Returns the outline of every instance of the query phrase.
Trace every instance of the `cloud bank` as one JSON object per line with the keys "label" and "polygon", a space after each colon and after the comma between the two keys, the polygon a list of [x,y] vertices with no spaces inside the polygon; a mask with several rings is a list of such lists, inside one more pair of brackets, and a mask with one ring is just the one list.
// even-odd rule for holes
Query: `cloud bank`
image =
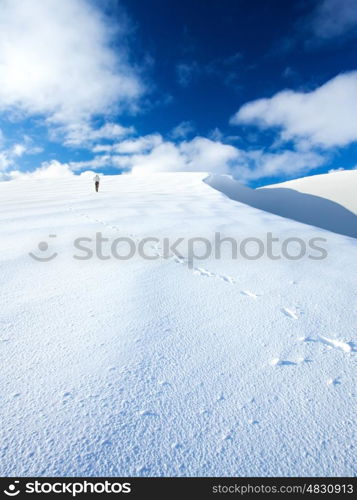
{"label": "cloud bank", "polygon": [[40,167],[31,172],[22,172],[17,169],[9,172],[5,172],[0,176],[1,180],[26,179],[38,179],[62,177],[67,177],[79,172],[94,171],[100,171],[108,167],[115,168],[119,171],[139,175],[150,175],[160,172],[195,171],[210,172],[221,174],[233,174],[235,178],[244,182],[248,182],[263,178],[272,178],[283,175],[290,177],[308,172],[322,165],[326,161],[326,156],[314,151],[298,151],[286,150],[275,152],[262,149],[245,150],[220,141],[197,136],[190,140],[184,140],[176,143],[163,137],[159,133],[126,139],[110,145],[96,145],[93,150],[95,154],[92,159],[83,161],[70,161],[66,163],[61,163],[55,160],[48,162],[43,162]]}
{"label": "cloud bank", "polygon": [[99,146],[95,148],[96,155],[93,160],[82,162],[71,162],[70,167],[74,170],[89,169],[99,169],[108,166],[136,174],[150,175],[157,172],[194,171],[213,172],[221,174],[233,174],[238,180],[249,181],[267,177],[274,177],[282,175],[292,176],[309,171],[322,165],[326,159],[325,155],[311,151],[295,151],[285,150],[278,152],[272,152],[262,149],[244,150],[230,144],[226,144],[219,140],[213,140],[205,137],[197,136],[190,140],[185,140],[178,142],[167,140],[159,134],[153,134],[119,142],[110,146]]}
{"label": "cloud bank", "polygon": [[[0,167],[3,179],[26,178],[50,178],[90,169],[96,170],[112,167],[122,171],[138,174],[166,171],[200,171],[232,174],[243,181],[305,173],[324,164],[331,148],[347,146],[357,140],[357,71],[341,74],[314,90],[307,92],[284,90],[269,98],[260,99],[244,104],[231,119],[231,124],[241,126],[253,125],[261,129],[272,129],[277,131],[279,139],[269,147],[243,149],[234,145],[217,128],[207,137],[196,135],[193,123],[187,120],[180,123],[164,136],[157,132],[139,136],[134,126],[124,126],[115,122],[114,116],[121,112],[134,111],[145,89],[137,70],[130,62],[128,48],[125,42],[125,22],[116,25],[90,0],[0,0],[0,115],[6,114],[16,121],[29,117],[44,118],[50,131],[50,138],[69,148],[85,148],[93,154],[92,159],[62,163],[57,161],[42,162],[34,172],[21,172],[16,160],[36,149],[27,141],[17,141],[10,146],[0,145]],[[341,0],[340,10],[335,0],[323,0],[315,11],[311,26],[317,36],[333,37],[352,29],[356,25],[351,0]],[[198,70],[195,64],[188,66],[182,63],[178,70],[181,85],[187,85],[195,76]],[[237,62],[241,56],[236,54],[219,64],[229,65]],[[216,72],[218,62],[205,67],[206,72]],[[332,11],[336,11],[335,22],[329,26]]]}
{"label": "cloud bank", "polygon": [[95,115],[111,113],[124,107],[134,106],[137,99],[143,91],[143,86],[134,69],[129,63],[126,49],[113,46],[114,36],[120,35],[119,26],[114,26],[94,4],[88,0],[0,0],[0,112],[9,112],[16,116],[44,115],[51,123],[70,124],[88,121]]}
{"label": "cloud bank", "polygon": [[287,90],[278,93],[270,98],[260,99],[244,104],[231,119],[231,123],[238,125],[242,124],[255,125],[261,128],[276,127],[280,129],[282,140],[305,141],[308,145],[329,148],[337,146],[345,146],[357,140],[357,70],[337,76],[313,91],[304,93]]}

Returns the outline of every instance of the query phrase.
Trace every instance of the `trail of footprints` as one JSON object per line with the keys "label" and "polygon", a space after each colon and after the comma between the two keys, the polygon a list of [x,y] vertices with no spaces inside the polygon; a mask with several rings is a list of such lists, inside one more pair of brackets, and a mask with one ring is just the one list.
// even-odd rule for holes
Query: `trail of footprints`
{"label": "trail of footprints", "polygon": [[[316,335],[316,337],[308,336],[299,337],[297,340],[304,343],[311,343],[322,344],[331,350],[334,349],[339,350],[346,354],[349,354],[357,352],[357,345],[350,341],[350,342],[335,338],[330,338],[320,335]],[[310,363],[313,361],[310,359],[305,357],[301,357],[294,361],[283,359],[278,357],[271,360],[270,363],[271,366],[295,366],[302,363]],[[340,377],[333,378],[329,378],[327,381],[327,385],[332,386],[336,386],[341,384]]]}
{"label": "trail of footprints", "polygon": [[[173,256],[168,257],[173,261],[178,264],[185,265],[194,275],[198,275],[202,277],[206,277],[218,279],[225,282],[233,285],[236,284],[236,280],[234,277],[222,274],[212,272],[206,269],[199,267],[193,267],[189,265],[189,261],[182,257]],[[88,219],[89,221],[101,224],[122,234],[124,233],[118,226],[112,225],[100,219],[91,217],[86,214],[77,211],[71,207],[68,209],[75,214],[81,217]],[[156,243],[156,245],[151,245],[151,250],[153,250],[155,256],[158,256],[162,258],[165,258],[161,252],[159,247]],[[256,298],[259,296],[249,291],[242,291],[241,293],[252,298]],[[128,236],[138,241],[141,240],[139,236],[132,233],[127,233]]]}
{"label": "trail of footprints", "polygon": [[326,337],[321,335],[317,335],[316,338],[308,337],[301,337],[297,340],[304,342],[311,342],[320,343],[326,346],[330,349],[334,348],[342,351],[348,353],[357,352],[357,349],[353,342],[347,342],[339,339],[331,338]]}
{"label": "trail of footprints", "polygon": [[[183,257],[171,256],[170,259],[178,265],[184,265],[195,275],[205,278],[214,278],[225,282],[234,286],[237,282],[234,277],[223,274],[215,273],[207,269],[200,267],[193,267],[188,260]],[[310,342],[321,343],[331,349],[338,349],[345,353],[350,353],[357,352],[357,346],[352,342],[348,342],[338,339],[330,338],[317,334],[316,338],[310,337],[301,337],[297,340],[301,342]],[[77,211],[70,206],[69,210],[81,217],[88,219],[89,221],[101,224],[117,232],[123,233],[118,226],[109,224],[101,219],[93,218],[86,214]],[[275,366],[295,366],[301,363],[307,363],[312,361],[306,358],[302,358],[297,361],[284,360],[279,358],[275,358],[270,361],[270,365]],[[297,310],[283,306],[281,313],[290,319],[295,321],[299,319],[299,314]],[[241,290],[240,294],[255,300],[260,296],[248,290]],[[165,256],[160,252],[161,248],[157,245],[151,245],[151,249],[155,255],[165,259]],[[327,382],[328,385],[337,385],[341,383],[338,377],[334,379],[330,378]],[[140,237],[132,233],[127,233],[127,235],[137,241],[140,241]],[[291,281],[290,284],[296,285],[297,281]]]}

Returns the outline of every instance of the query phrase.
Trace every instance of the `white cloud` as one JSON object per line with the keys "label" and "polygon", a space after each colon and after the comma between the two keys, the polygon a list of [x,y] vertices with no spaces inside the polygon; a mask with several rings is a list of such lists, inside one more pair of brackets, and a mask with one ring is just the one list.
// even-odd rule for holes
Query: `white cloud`
{"label": "white cloud", "polygon": [[260,150],[255,150],[247,152],[242,151],[239,160],[232,168],[232,172],[237,179],[244,181],[254,180],[263,178],[283,176],[286,177],[292,177],[306,173],[322,165],[326,162],[326,157],[318,153],[306,151],[307,152],[289,150],[273,153]]}
{"label": "white cloud", "polygon": [[236,160],[240,153],[238,149],[230,145],[223,144],[203,137],[195,137],[192,141],[184,142],[179,146],[181,154],[185,157],[186,163],[190,170],[207,171],[226,172],[228,167]]}
{"label": "white cloud", "polygon": [[79,161],[72,161],[68,164],[72,171],[81,171],[88,168],[92,169],[96,169],[114,165],[113,164],[112,157],[111,155],[96,155],[93,159],[89,160]]}
{"label": "white cloud", "polygon": [[357,140],[357,70],[349,73],[339,75],[313,91],[304,93],[287,90],[278,93],[270,98],[256,100],[243,105],[237,113],[231,119],[232,124],[254,124],[262,128],[277,127],[281,128],[281,139],[286,140],[304,140],[312,146],[332,147],[337,146],[344,146]]}
{"label": "white cloud", "polygon": [[13,159],[9,158],[7,152],[1,151],[0,154],[0,171],[3,171],[8,169],[13,163]]}
{"label": "white cloud", "polygon": [[78,147],[88,147],[93,143],[102,139],[106,139],[113,140],[128,136],[134,133],[135,131],[134,127],[125,127],[116,123],[107,122],[102,126],[96,129],[94,129],[89,123],[76,123],[70,124],[65,127],[57,128],[52,131],[52,138],[56,139],[61,136],[64,144],[68,146]]}
{"label": "white cloud", "polygon": [[34,146],[33,141],[27,136],[23,136],[23,142],[16,143],[9,146],[5,147],[6,142],[5,138],[1,137],[0,145],[2,148],[0,151],[0,171],[4,171],[16,165],[16,161],[20,158],[25,155],[30,155],[37,154],[42,151],[42,147]]}
{"label": "white cloud", "polygon": [[295,175],[308,172],[320,166],[326,161],[326,157],[318,153],[309,151],[295,151],[289,150],[272,153],[259,149],[250,151],[246,151],[233,146],[201,137],[196,137],[190,141],[184,141],[178,144],[169,141],[163,142],[145,154],[111,156],[111,165],[138,174],[149,174],[161,171],[200,171],[224,174],[230,173],[240,180],[245,181],[268,177],[286,176],[291,177]]}
{"label": "white cloud", "polygon": [[161,144],[163,140],[160,134],[152,134],[144,136],[135,139],[128,139],[114,146],[114,151],[117,153],[132,154],[139,153],[143,153],[151,150]]}
{"label": "white cloud", "polygon": [[328,170],[328,173],[334,173],[342,171],[345,171],[345,168],[341,167],[337,167],[339,168],[335,168]]}
{"label": "white cloud", "polygon": [[13,156],[17,157],[21,157],[26,151],[27,148],[26,147],[24,144],[15,144],[12,148],[12,152]]}
{"label": "white cloud", "polygon": [[354,30],[356,31],[357,23],[357,9],[356,0],[322,0],[316,8],[309,23],[314,36],[322,40],[333,39],[342,35],[347,34]]}
{"label": "white cloud", "polygon": [[[177,144],[167,141],[163,141],[148,151],[138,154],[109,154],[97,155],[91,160],[66,163],[62,164],[56,160],[42,163],[39,168],[31,172],[25,172],[17,170],[5,172],[0,176],[0,180],[68,177],[77,172],[82,172],[81,175],[86,174],[83,170],[92,172],[101,168],[110,166],[136,174],[152,174],[156,172],[195,171],[211,172],[222,174],[232,174],[241,181],[249,181],[262,178],[282,176],[293,177],[299,174],[305,173],[323,164],[327,159],[320,154],[307,151],[285,151],[274,153],[259,150],[245,151],[233,146],[201,137],[196,137],[192,140]],[[0,153],[0,165],[2,157]]]}
{"label": "white cloud", "polygon": [[[156,147],[148,154],[134,155],[127,159],[127,168],[131,169],[133,173],[147,174],[162,171],[180,171],[185,170],[185,163],[184,159],[180,153],[179,148],[174,143],[166,142]],[[128,165],[128,159],[130,162]]]}
{"label": "white cloud", "polygon": [[12,171],[3,176],[3,180],[16,180],[39,179],[51,179],[67,177],[72,177],[73,173],[69,165],[60,163],[56,159],[51,161],[42,163],[41,167],[31,172],[25,172],[17,170]]}
{"label": "white cloud", "polygon": [[[221,174],[232,174],[243,182],[261,178],[283,176],[292,177],[297,174],[305,173],[323,164],[326,158],[320,154],[305,150],[295,151],[290,150],[272,153],[260,149],[248,151],[221,142],[198,136],[191,140],[178,143],[163,140],[161,134],[154,134],[130,140],[126,140],[112,146],[102,154],[95,155],[92,159],[83,161],[73,161],[63,164],[55,160],[42,163],[40,167],[33,171],[24,172],[14,168],[15,162],[12,157],[12,163],[9,165],[9,157],[0,155],[0,165],[3,160],[7,171],[9,166],[13,167],[12,171],[4,172],[0,180],[19,179],[48,178],[66,177],[90,169],[91,172],[106,167],[112,167],[136,174],[151,174],[157,172],[195,171],[210,172]],[[8,151],[23,153],[17,145]]]}
{"label": "white cloud", "polygon": [[[19,180],[47,179],[74,178],[76,167],[80,167],[75,163],[62,163],[56,160],[52,160],[48,162],[42,162],[41,166],[34,170],[30,171],[13,170],[9,172],[0,173],[0,181]],[[92,170],[85,170],[78,175],[81,177],[90,177],[96,173]],[[82,162],[81,168],[94,166],[96,168],[95,161],[90,162]]]}
{"label": "white cloud", "polygon": [[214,129],[209,132],[208,136],[211,140],[216,141],[221,141],[224,139],[224,135],[218,127],[215,127]]}
{"label": "white cloud", "polygon": [[183,121],[171,130],[170,135],[173,139],[183,139],[187,137],[190,133],[194,132],[195,128],[192,122],[190,121]]}
{"label": "white cloud", "polygon": [[196,137],[190,141],[184,141],[177,145],[171,142],[165,142],[155,147],[150,153],[141,155],[133,155],[130,159],[126,159],[127,163],[135,174],[140,173],[147,173],[161,171],[213,171],[223,173],[227,173],[229,169],[229,163],[239,155],[239,151],[234,147],[217,142],[215,142],[203,137]]}
{"label": "white cloud", "polygon": [[139,154],[147,152],[151,150],[163,142],[162,136],[159,134],[148,134],[150,135],[142,136],[137,138],[129,139],[110,145],[98,145],[93,148],[93,153],[110,152],[121,154]]}
{"label": "white cloud", "polygon": [[45,115],[49,122],[63,124],[85,122],[95,115],[109,113],[123,106],[132,106],[143,91],[142,83],[128,62],[126,48],[111,45],[114,37],[119,31],[90,0],[0,0],[0,112],[12,112],[27,115]]}
{"label": "white cloud", "polygon": [[[75,164],[69,163],[62,163],[56,160],[52,160],[48,162],[42,162],[41,166],[31,171],[27,171],[13,170],[9,172],[0,173],[0,181],[19,180],[47,179],[74,178],[75,172]],[[96,174],[94,170],[85,170],[80,173],[78,177],[90,177]],[[83,161],[83,167],[92,167],[90,161],[86,166]]]}

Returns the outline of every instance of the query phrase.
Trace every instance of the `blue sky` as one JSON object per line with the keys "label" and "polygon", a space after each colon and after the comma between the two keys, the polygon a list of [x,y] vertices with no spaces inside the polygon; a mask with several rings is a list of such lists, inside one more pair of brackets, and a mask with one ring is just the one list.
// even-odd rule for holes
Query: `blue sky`
{"label": "blue sky", "polygon": [[355,0],[297,0],[289,2],[280,0],[149,0],[95,1],[87,0],[43,0],[0,0],[0,179],[69,176],[90,170],[105,173],[135,172],[149,174],[159,171],[206,171],[229,174],[254,187],[340,168],[351,169],[357,166],[357,5]]}

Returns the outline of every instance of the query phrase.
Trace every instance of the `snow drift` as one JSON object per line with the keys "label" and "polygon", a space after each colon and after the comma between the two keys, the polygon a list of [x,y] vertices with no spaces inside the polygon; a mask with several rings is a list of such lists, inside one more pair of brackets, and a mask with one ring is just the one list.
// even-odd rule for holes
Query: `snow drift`
{"label": "snow drift", "polygon": [[353,170],[313,176],[256,189],[251,189],[239,183],[229,176],[219,175],[211,175],[205,180],[209,185],[221,191],[232,199],[269,212],[298,221],[352,237],[357,237],[357,198],[356,194],[357,186],[357,171]]}

